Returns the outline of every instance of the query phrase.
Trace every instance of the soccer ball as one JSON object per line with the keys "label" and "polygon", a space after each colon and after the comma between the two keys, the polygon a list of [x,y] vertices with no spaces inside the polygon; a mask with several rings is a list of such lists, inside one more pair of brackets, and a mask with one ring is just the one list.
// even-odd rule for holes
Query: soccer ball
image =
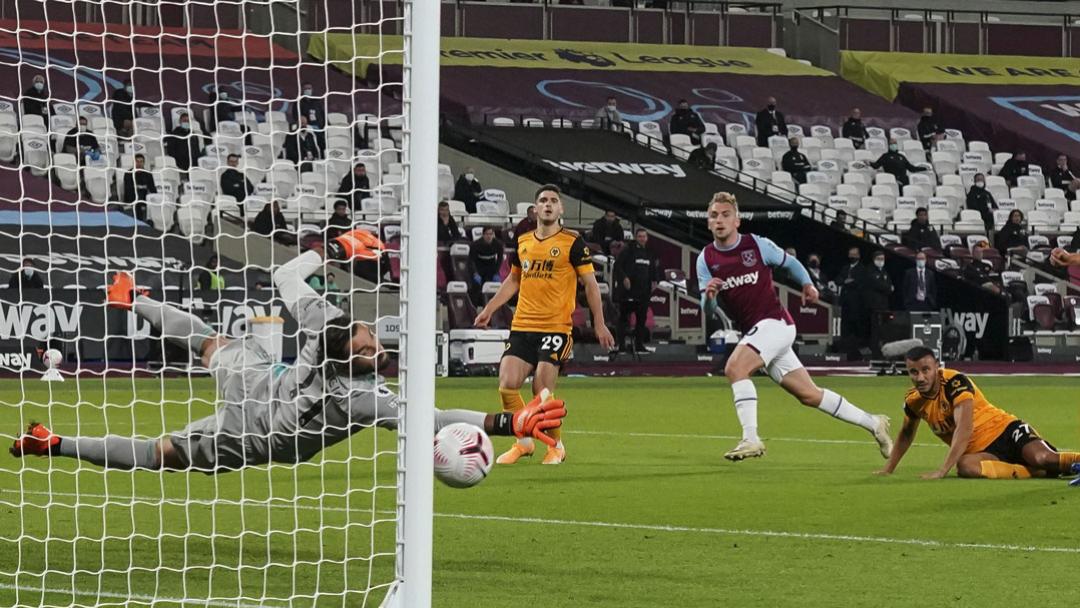
{"label": "soccer ball", "polygon": [[490,471],[494,461],[494,452],[490,437],[481,429],[468,423],[455,423],[442,428],[436,435],[434,442],[434,472],[436,477],[447,485],[456,488],[467,488],[480,483]]}
{"label": "soccer ball", "polygon": [[42,355],[42,361],[47,369],[54,369],[61,365],[63,361],[63,357],[60,351],[56,349],[47,349]]}

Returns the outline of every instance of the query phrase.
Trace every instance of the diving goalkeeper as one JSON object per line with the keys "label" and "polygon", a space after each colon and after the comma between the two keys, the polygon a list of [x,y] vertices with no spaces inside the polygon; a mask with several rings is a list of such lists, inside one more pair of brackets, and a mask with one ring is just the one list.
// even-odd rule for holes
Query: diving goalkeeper
{"label": "diving goalkeeper", "polygon": [[[168,339],[189,348],[211,372],[216,382],[218,401],[215,413],[158,439],[138,439],[112,435],[104,437],[61,437],[34,422],[9,450],[15,456],[59,456],[77,458],[106,468],[204,472],[214,474],[272,462],[298,463],[372,425],[395,430],[398,423],[398,398],[381,383],[377,371],[388,357],[370,328],[323,299],[305,282],[326,260],[377,259],[385,246],[367,231],[353,230],[331,241],[325,251],[311,250],[275,270],[273,278],[283,300],[307,337],[292,369],[274,365],[272,357],[252,338],[233,339],[216,333],[200,319],[166,303],[154,301],[137,289],[131,274],[117,273],[107,291],[107,304],[112,307],[129,310],[146,319]],[[550,444],[554,442],[544,431],[559,427],[566,412],[563,401],[534,399],[526,408],[513,413],[486,414],[467,410],[436,410],[436,429],[457,422],[473,424],[493,435],[531,436]]]}

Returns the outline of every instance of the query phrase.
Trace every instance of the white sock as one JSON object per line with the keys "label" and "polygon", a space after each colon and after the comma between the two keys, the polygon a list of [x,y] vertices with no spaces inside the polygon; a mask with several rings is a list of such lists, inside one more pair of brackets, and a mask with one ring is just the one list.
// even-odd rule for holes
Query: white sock
{"label": "white sock", "polygon": [[838,419],[861,427],[873,433],[876,426],[876,421],[874,417],[848,401],[838,394],[825,388],[821,402],[817,407],[822,411]]}
{"label": "white sock", "polygon": [[516,442],[523,447],[528,448],[533,447],[533,439],[529,437],[519,438]]}
{"label": "white sock", "polygon": [[757,432],[757,398],[756,387],[750,379],[744,379],[731,384],[736,412],[743,431],[743,440],[760,441]]}

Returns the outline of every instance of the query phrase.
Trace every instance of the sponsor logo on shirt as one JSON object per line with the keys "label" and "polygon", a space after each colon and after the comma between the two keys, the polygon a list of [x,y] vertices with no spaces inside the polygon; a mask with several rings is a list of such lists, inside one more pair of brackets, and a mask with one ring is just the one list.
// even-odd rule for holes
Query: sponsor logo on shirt
{"label": "sponsor logo on shirt", "polygon": [[759,278],[759,272],[754,272],[731,277],[722,280],[719,286],[719,291],[724,291],[747,285],[756,285]]}

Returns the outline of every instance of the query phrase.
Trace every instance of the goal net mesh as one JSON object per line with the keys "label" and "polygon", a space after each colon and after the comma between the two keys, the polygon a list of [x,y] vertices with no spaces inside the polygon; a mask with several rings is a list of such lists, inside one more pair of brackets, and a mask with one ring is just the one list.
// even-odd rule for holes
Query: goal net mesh
{"label": "goal net mesh", "polygon": [[[275,270],[357,224],[380,236],[391,251],[377,260],[352,263],[324,262],[307,282],[315,291],[378,333],[392,361],[386,378],[351,390],[398,391],[394,362],[398,357],[401,218],[407,171],[403,77],[405,12],[395,3],[206,0],[143,2],[6,2],[0,21],[0,239],[0,290],[0,437],[8,446],[37,421],[67,442],[105,436],[157,441],[228,407],[268,407],[254,377],[261,373],[270,384],[309,373],[292,364],[307,343],[320,337],[293,315],[275,281]],[[215,474],[116,468],[62,456],[0,458],[0,606],[379,606],[394,583],[398,544],[399,442],[394,433],[356,421],[351,437],[312,455]],[[242,359],[243,396],[226,395],[197,354],[185,345],[193,335],[170,335],[134,312],[108,307],[105,286],[117,271],[131,273],[152,299],[194,316],[221,336],[258,343],[272,361]],[[381,40],[330,60],[310,50],[329,34]],[[59,350],[63,382],[42,382],[44,352]],[[386,57],[396,57],[394,70],[381,69]],[[244,427],[256,440],[267,433]]]}

